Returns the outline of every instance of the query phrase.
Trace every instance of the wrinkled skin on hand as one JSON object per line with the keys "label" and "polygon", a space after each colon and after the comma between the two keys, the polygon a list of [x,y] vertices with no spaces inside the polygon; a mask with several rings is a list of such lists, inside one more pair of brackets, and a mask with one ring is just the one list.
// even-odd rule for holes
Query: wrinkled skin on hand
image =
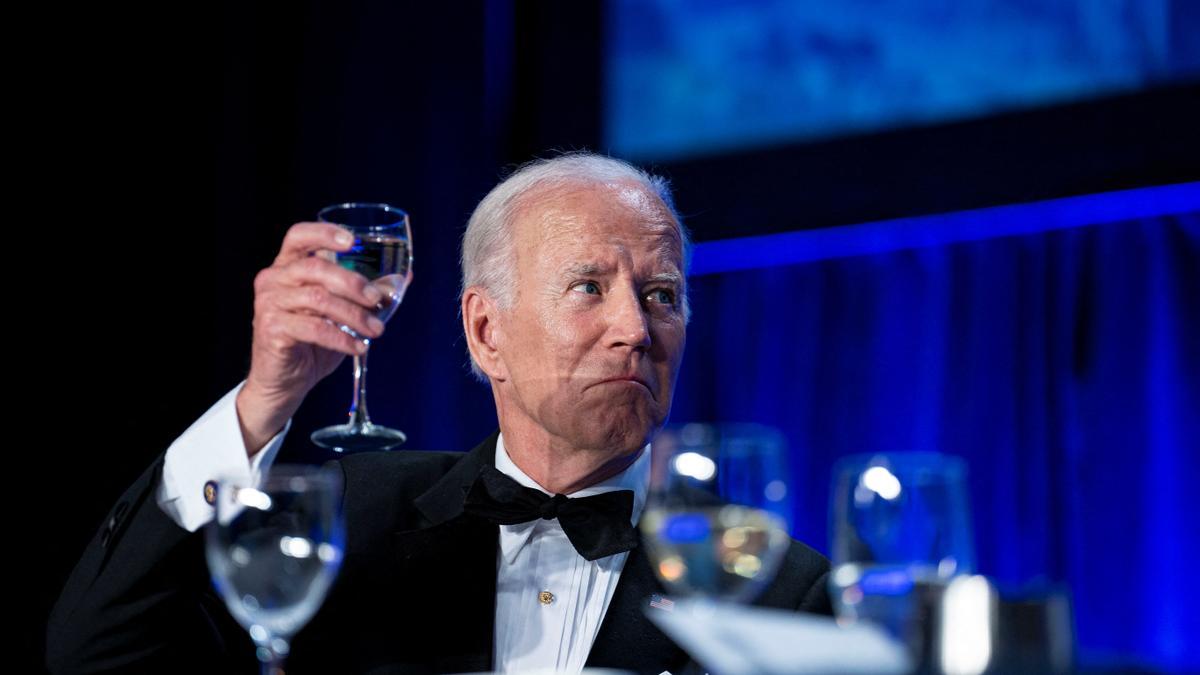
{"label": "wrinkled skin on hand", "polygon": [[303,222],[290,227],[273,264],[256,275],[251,363],[246,382],[237,399],[237,410],[248,455],[254,455],[291,417],[309,391],[340,364],[345,355],[362,354],[367,345],[338,328],[345,324],[366,338],[376,338],[383,334],[383,325],[372,312],[384,295],[363,276],[342,268],[332,260],[332,253],[351,248],[354,236],[338,226],[327,223]]}

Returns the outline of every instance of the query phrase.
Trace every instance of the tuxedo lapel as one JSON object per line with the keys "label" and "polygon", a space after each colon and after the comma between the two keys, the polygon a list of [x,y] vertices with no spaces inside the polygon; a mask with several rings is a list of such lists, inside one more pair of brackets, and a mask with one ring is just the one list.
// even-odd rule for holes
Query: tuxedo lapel
{"label": "tuxedo lapel", "polygon": [[418,631],[429,665],[437,672],[487,671],[492,669],[498,535],[498,527],[484,520],[461,512],[465,495],[482,466],[493,465],[497,433],[469,453],[414,503],[424,520],[418,529],[396,532],[393,538],[393,549],[398,573],[410,582],[412,610],[423,624]]}
{"label": "tuxedo lapel", "polygon": [[465,496],[481,470],[486,466],[494,466],[497,441],[499,434],[498,430],[468,453],[428,490],[415,500],[415,505],[429,524],[438,525],[462,514]]}
{"label": "tuxedo lapel", "polygon": [[[393,552],[397,573],[410,581],[405,602],[423,625],[415,628],[415,642],[421,645],[422,661],[438,672],[492,671],[499,527],[462,511],[465,497],[482,467],[494,465],[496,433],[466,455],[414,503],[422,517],[418,528],[393,534]],[[585,666],[617,668],[638,672],[678,671],[687,661],[687,656],[646,618],[645,611],[667,611],[648,608],[651,595],[664,593],[649,564],[639,535],[639,545],[631,550]]]}
{"label": "tuxedo lapel", "polygon": [[622,669],[637,672],[660,673],[667,669],[675,673],[688,657],[646,617],[646,611],[669,611],[664,609],[650,607],[651,596],[665,593],[653,572],[639,532],[639,544],[630,552],[594,643],[585,667]]}

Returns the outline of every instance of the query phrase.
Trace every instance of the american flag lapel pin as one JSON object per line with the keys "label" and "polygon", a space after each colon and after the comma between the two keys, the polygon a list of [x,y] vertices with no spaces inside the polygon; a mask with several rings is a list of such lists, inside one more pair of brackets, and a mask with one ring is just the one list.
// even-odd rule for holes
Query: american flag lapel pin
{"label": "american flag lapel pin", "polygon": [[674,601],[659,594],[653,594],[650,596],[649,607],[670,612],[674,610],[675,603]]}

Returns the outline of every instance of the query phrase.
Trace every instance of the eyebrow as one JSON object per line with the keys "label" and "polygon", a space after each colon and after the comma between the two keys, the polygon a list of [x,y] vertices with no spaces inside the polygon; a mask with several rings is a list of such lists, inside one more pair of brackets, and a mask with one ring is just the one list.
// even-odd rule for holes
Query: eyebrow
{"label": "eyebrow", "polygon": [[674,272],[666,272],[653,275],[647,279],[647,283],[667,283],[677,287],[682,285],[682,281],[683,277],[679,274]]}
{"label": "eyebrow", "polygon": [[[587,263],[577,263],[567,266],[561,274],[565,277],[578,277],[601,276],[611,271],[612,267],[593,262]],[[668,271],[652,275],[644,280],[643,284],[668,284],[676,288],[683,288],[683,277],[680,273],[673,271]]]}
{"label": "eyebrow", "polygon": [[607,268],[597,263],[575,263],[564,269],[563,276],[592,276],[600,274],[608,270]]}

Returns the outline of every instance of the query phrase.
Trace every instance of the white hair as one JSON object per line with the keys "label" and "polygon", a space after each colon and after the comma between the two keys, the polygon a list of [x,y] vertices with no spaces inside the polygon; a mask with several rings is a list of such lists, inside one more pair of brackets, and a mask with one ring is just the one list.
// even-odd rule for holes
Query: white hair
{"label": "white hair", "polygon": [[[502,309],[510,308],[516,297],[516,269],[512,227],[525,198],[533,193],[565,185],[581,183],[603,184],[626,180],[639,184],[648,192],[660,198],[677,225],[680,236],[685,272],[690,260],[690,238],[674,205],[668,181],[621,160],[589,152],[570,152],[552,158],[535,160],[521,166],[490,191],[479,203],[470,218],[462,241],[460,302],[463,293],[472,286],[482,287]],[[482,381],[487,382],[487,377],[471,357],[471,371]],[[690,313],[685,285],[682,300],[685,321]]]}

